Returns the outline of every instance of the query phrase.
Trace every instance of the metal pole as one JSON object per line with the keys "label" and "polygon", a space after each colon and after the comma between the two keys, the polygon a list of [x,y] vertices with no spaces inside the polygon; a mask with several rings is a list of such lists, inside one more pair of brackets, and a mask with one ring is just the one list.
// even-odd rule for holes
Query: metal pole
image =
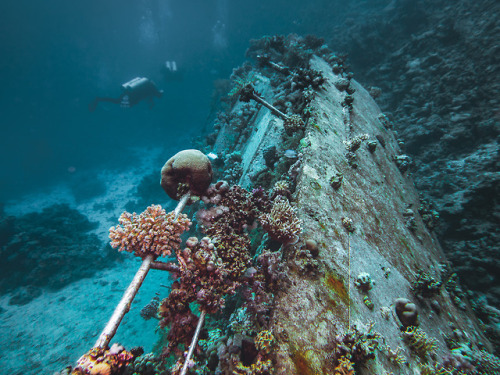
{"label": "metal pole", "polygon": [[200,315],[196,330],[192,339],[192,341],[190,345],[189,350],[187,355],[182,369],[180,375],[186,375],[189,363],[190,360],[192,356],[198,340],[198,337],[202,327],[206,313],[205,311],[202,311]]}
{"label": "metal pole", "polygon": [[150,254],[145,257],[139,269],[136,273],[132,281],[128,287],[110,319],[93,347],[106,348],[110,341],[114,336],[124,316],[129,311],[132,302],[143,282],[151,266],[153,259],[153,255]]}
{"label": "metal pole", "polygon": [[177,220],[180,214],[185,207],[188,201],[191,196],[191,193],[189,192],[182,196],[182,197],[179,201],[174,211],[174,220]]}
{"label": "metal pole", "polygon": [[257,95],[253,94],[252,97],[254,100],[263,105],[276,115],[285,120],[288,118],[284,113],[280,111],[269,103]]}

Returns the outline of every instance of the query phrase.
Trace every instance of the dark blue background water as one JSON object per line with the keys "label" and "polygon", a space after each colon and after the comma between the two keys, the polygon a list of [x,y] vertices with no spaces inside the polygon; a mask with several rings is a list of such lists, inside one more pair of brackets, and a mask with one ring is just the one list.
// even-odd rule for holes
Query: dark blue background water
{"label": "dark blue background water", "polygon": [[[3,163],[0,172],[0,201],[68,177],[69,170],[74,173],[94,167],[116,166],[133,162],[126,157],[131,146],[158,145],[180,149],[188,147],[187,141],[204,127],[211,109],[211,98],[214,80],[229,77],[232,69],[242,61],[250,38],[259,38],[266,34],[316,32],[314,23],[304,24],[302,18],[304,14],[320,16],[323,6],[332,7],[333,1],[317,1],[307,5],[303,1],[181,0],[120,1],[116,0],[72,2],[59,0],[37,1],[3,1],[0,7],[1,20],[0,25],[0,70],[2,77],[0,93],[1,125],[0,157]],[[119,96],[121,84],[137,76],[152,78],[166,93],[151,111],[145,103],[127,110],[114,105],[101,105],[95,113],[88,113],[88,103],[96,96]],[[160,72],[164,60],[176,60],[184,74],[182,82],[165,82]],[[330,13],[333,22],[336,14]]]}

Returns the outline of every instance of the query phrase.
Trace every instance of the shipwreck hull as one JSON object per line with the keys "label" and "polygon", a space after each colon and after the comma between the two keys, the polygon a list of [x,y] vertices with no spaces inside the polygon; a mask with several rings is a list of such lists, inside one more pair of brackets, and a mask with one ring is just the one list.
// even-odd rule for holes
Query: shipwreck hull
{"label": "shipwreck hull", "polygon": [[[307,120],[297,159],[287,173],[295,188],[292,200],[303,227],[298,243],[281,246],[282,260],[287,279],[276,292],[268,329],[273,332],[275,340],[272,356],[275,374],[334,374],[353,373],[339,363],[339,346],[345,334],[353,330],[377,336],[377,349],[360,363],[352,362],[358,374],[413,374],[426,365],[433,369],[450,350],[445,343],[465,336],[472,347],[487,343],[467,303],[457,291],[442,250],[430,228],[428,214],[419,211],[421,204],[394,132],[390,128],[390,124],[368,92],[350,77],[346,88],[346,73],[334,73],[331,62],[315,55],[309,60],[309,68],[322,74],[325,82],[316,89],[308,107],[314,110]],[[258,106],[246,119],[246,139],[238,138],[229,125],[221,127],[213,149],[218,153],[227,153],[228,148],[241,153],[241,175],[238,183],[249,190],[262,182],[261,174],[270,173],[265,158],[266,150],[275,147],[278,155],[283,155],[289,137],[283,127],[283,119],[273,115],[266,107]],[[395,300],[404,298],[417,305],[419,330],[433,349],[422,354],[404,338],[406,329],[395,312]],[[279,101],[283,94],[272,81],[274,73],[263,73],[257,69],[253,73],[259,76],[254,88],[269,102]],[[231,113],[241,113],[243,104],[236,102]],[[362,285],[357,278],[364,274],[370,285]],[[307,240],[313,241],[317,247],[311,252]]]}

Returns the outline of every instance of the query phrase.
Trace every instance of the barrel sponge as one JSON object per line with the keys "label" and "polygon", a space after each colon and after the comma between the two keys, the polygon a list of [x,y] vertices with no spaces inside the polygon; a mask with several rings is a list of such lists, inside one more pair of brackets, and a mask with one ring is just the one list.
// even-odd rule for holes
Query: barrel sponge
{"label": "barrel sponge", "polygon": [[172,199],[179,200],[185,193],[190,192],[195,195],[202,195],[211,183],[213,174],[212,167],[209,158],[200,151],[192,149],[188,149],[179,152],[173,156],[166,162],[161,171],[161,186]]}

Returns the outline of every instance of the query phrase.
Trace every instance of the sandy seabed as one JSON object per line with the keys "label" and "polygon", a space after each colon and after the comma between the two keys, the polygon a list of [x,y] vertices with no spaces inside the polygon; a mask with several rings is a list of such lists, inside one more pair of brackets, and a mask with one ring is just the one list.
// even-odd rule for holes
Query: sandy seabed
{"label": "sandy seabed", "polygon": [[[5,310],[1,313],[0,333],[0,374],[51,374],[62,369],[68,365],[74,365],[77,359],[92,347],[139,266],[139,261],[130,259],[97,275],[93,278],[80,280],[57,292],[46,292],[24,306],[8,306],[9,296],[0,297],[0,307]],[[157,291],[161,291],[163,298],[169,291],[161,286],[169,283],[169,276],[164,272],[151,270],[133,303],[130,311],[124,318],[112,342],[119,342],[128,349],[140,345],[150,352],[160,335],[154,332],[158,322],[156,319],[144,320],[140,315],[140,310],[151,301]]]}
{"label": "sandy seabed", "polygon": [[[24,306],[8,305],[10,295],[0,296],[0,374],[20,375],[29,374],[52,374],[70,365],[74,366],[79,357],[88,351],[94,344],[140,265],[140,261],[127,254],[123,256],[123,262],[119,262],[90,278],[79,280],[60,290],[51,292],[47,291]],[[106,194],[82,203],[75,202],[70,190],[64,184],[53,187],[50,194],[36,194],[8,204],[5,209],[7,214],[20,215],[30,212],[39,211],[55,203],[67,203],[81,212],[99,225],[95,232],[103,242],[107,241],[109,227],[118,224],[117,220],[127,202],[132,199],[136,188],[145,174],[150,173],[152,169],[161,169],[158,159],[163,150],[135,150],[141,160],[133,168],[126,171],[99,171],[99,177],[106,182],[107,188]],[[155,330],[158,323],[157,319],[144,320],[140,315],[140,310],[151,301],[158,291],[161,299],[168,295],[168,286],[172,281],[167,272],[151,270],[148,275],[133,303],[130,311],[124,318],[112,342],[117,342],[129,349],[135,346],[142,346],[146,352],[151,351],[160,336]],[[113,211],[97,211],[93,208],[110,201],[115,202]],[[165,202],[151,202],[151,204],[173,204],[166,195]]]}

